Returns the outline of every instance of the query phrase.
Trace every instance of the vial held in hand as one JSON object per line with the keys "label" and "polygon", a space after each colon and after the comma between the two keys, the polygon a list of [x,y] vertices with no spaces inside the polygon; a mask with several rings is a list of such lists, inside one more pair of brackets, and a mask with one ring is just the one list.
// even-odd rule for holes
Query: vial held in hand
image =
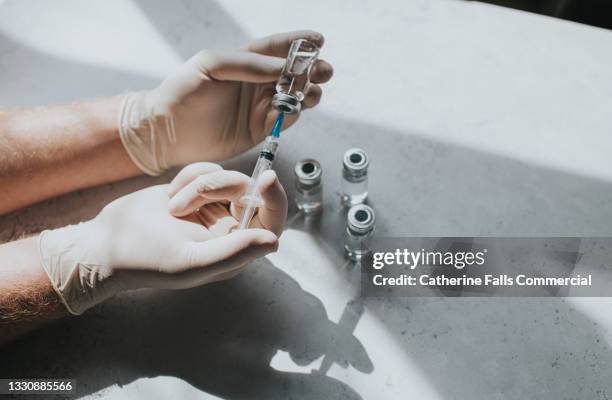
{"label": "vial held in hand", "polygon": [[296,206],[306,214],[314,214],[321,210],[322,202],[322,185],[321,181],[322,175],[322,170],[319,162],[313,159],[306,159],[297,163],[294,170],[295,175],[296,197]]}
{"label": "vial held in hand", "polygon": [[367,175],[369,162],[367,154],[363,149],[353,148],[345,152],[343,159],[342,184],[342,191],[341,200],[342,204],[348,207],[362,203],[366,200],[368,193],[368,177]]}
{"label": "vial held in hand", "polygon": [[344,242],[345,256],[352,261],[359,261],[371,252],[371,244],[375,228],[375,215],[373,209],[366,205],[360,204],[350,208],[347,217],[347,223],[344,238]]}
{"label": "vial held in hand", "polygon": [[304,98],[304,91],[309,79],[310,68],[318,56],[319,50],[318,46],[308,40],[302,39],[296,39],[292,43],[279,79],[276,85],[276,93],[273,97],[272,104],[278,111],[290,114],[294,114],[299,112],[301,107],[301,102]]}

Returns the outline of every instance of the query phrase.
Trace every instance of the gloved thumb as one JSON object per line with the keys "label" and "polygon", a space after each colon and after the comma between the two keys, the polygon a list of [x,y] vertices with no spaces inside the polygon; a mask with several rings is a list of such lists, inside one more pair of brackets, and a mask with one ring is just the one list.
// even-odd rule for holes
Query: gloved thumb
{"label": "gloved thumb", "polygon": [[273,82],[277,80],[281,72],[285,60],[282,58],[265,55],[244,51],[223,51],[203,50],[195,55],[190,61],[204,76],[212,80],[225,81],[239,81],[257,83]]}
{"label": "gloved thumb", "polygon": [[223,273],[240,268],[252,261],[276,250],[278,246],[278,237],[273,233],[264,229],[247,229],[245,230],[238,230],[223,236],[201,242],[190,242],[188,250],[188,256],[187,264],[192,267],[202,267],[201,270],[209,277],[218,273]]}

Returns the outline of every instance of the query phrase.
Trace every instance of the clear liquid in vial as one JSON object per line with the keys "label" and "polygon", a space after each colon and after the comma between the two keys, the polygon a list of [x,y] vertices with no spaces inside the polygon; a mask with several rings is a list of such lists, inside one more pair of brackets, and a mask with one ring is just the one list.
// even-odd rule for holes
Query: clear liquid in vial
{"label": "clear liquid in vial", "polygon": [[276,92],[295,96],[300,102],[304,97],[304,89],[308,80],[308,73],[311,65],[318,55],[318,48],[313,44],[305,40],[297,40],[293,42],[280,77],[276,85]]}
{"label": "clear liquid in vial", "polygon": [[312,187],[302,187],[297,189],[296,200],[296,206],[306,214],[312,214],[316,213],[321,209],[322,203],[322,189],[320,185]]}
{"label": "clear liquid in vial", "polygon": [[342,204],[349,207],[355,205],[365,202],[367,198],[368,194],[368,186],[367,175],[360,181],[353,181],[346,178],[342,180],[342,196],[341,200]]}
{"label": "clear liquid in vial", "polygon": [[304,159],[297,163],[294,170],[295,176],[296,198],[296,206],[306,214],[312,214],[316,213],[321,209],[322,203],[322,183],[321,178],[322,174],[322,170],[319,162],[313,159]]}
{"label": "clear liquid in vial", "polygon": [[371,207],[364,205],[355,205],[349,210],[347,216],[347,224],[344,237],[344,244],[345,256],[352,261],[359,261],[364,257],[371,253],[371,246],[375,228],[375,214]]}

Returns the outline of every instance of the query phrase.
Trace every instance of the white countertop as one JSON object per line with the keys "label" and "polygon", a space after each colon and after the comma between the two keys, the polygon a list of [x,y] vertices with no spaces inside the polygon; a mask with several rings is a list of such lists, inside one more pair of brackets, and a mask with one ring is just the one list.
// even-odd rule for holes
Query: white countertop
{"label": "white countertop", "polygon": [[[1,352],[0,375],[74,377],[82,397],[145,398],[333,398],[396,399],[611,398],[612,298],[529,299],[425,298],[368,299],[346,307],[359,293],[359,275],[341,259],[341,219],[337,195],[342,154],[348,147],[361,146],[371,155],[370,182],[371,202],[377,212],[379,236],[612,236],[612,120],[612,31],[478,3],[455,0],[384,1],[358,5],[354,2],[313,1],[284,3],[256,1],[67,1],[41,2],[8,0],[0,3],[0,106],[37,105],[120,93],[153,86],[170,70],[202,47],[238,47],[250,38],[284,30],[311,28],[322,31],[328,39],[321,56],[333,63],[336,73],[318,108],[305,114],[283,141],[277,169],[291,196],[293,163],[302,158],[316,157],[324,168],[325,212],[320,221],[308,229],[292,214],[278,253],[256,264],[234,281],[182,292],[142,292],[121,296],[78,318],[40,330]],[[0,218],[0,239],[7,241],[22,234],[91,217],[109,200],[140,187],[172,178],[170,173],[158,179],[139,178],[62,197]],[[318,373],[325,353],[336,361],[325,375]],[[226,166],[247,170],[251,157],[229,161]],[[347,308],[346,324],[336,324]]]}

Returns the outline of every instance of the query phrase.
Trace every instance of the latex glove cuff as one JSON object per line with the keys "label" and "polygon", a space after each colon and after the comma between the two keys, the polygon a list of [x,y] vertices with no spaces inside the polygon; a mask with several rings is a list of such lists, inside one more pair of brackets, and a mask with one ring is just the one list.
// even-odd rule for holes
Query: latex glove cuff
{"label": "latex glove cuff", "polygon": [[156,110],[149,100],[149,92],[136,92],[125,95],[121,103],[119,117],[119,134],[125,149],[134,163],[145,173],[152,176],[159,175],[170,166],[167,160],[170,146],[176,142],[176,136],[173,118],[169,110]]}
{"label": "latex glove cuff", "polygon": [[48,275],[54,289],[62,302],[71,314],[78,315],[102,301],[115,295],[118,291],[110,278],[113,274],[112,268],[104,264],[90,247],[85,245],[84,241],[95,239],[87,234],[89,230],[85,229],[87,222],[54,230],[46,230],[39,235],[38,242],[39,253],[42,266]]}

